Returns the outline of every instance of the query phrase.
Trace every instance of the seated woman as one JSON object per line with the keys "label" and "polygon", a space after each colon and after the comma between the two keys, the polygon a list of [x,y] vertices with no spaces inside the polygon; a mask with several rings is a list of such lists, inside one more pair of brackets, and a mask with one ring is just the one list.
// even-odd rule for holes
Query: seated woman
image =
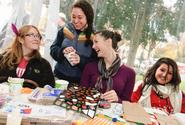
{"label": "seated woman", "polygon": [[175,113],[180,112],[185,113],[185,94],[180,90],[179,85],[181,81],[180,75],[179,72],[178,67],[175,61],[169,58],[160,58],[146,73],[142,84],[138,86],[137,90],[132,94],[131,101],[133,102],[137,102],[141,103],[144,107],[154,107],[162,110],[168,113]]}
{"label": "seated woman", "polygon": [[95,61],[90,63],[86,65],[81,78],[81,82],[80,82],[82,86],[91,87],[96,87],[102,93],[102,98],[110,102],[121,102],[122,100],[126,100],[130,101],[135,81],[135,74],[134,70],[130,68],[123,64],[121,66],[121,61],[116,51],[117,47],[117,43],[121,40],[121,35],[116,32],[111,31],[107,30],[103,30],[103,31],[96,32],[93,41],[93,48],[97,53],[98,57],[100,58],[99,61]]}
{"label": "seated woman", "polygon": [[41,35],[36,27],[32,25],[26,25],[22,27],[18,31],[14,25],[13,26],[13,30],[16,35],[16,37],[13,42],[11,46],[6,49],[5,51],[0,54],[0,82],[4,82],[7,81],[8,77],[13,77],[24,78],[24,82],[23,86],[25,87],[34,88],[38,86],[43,87],[47,84],[53,87],[54,87],[55,83],[54,76],[50,65],[48,61],[41,57],[40,53],[39,52],[39,48],[41,43],[41,39],[42,39]]}

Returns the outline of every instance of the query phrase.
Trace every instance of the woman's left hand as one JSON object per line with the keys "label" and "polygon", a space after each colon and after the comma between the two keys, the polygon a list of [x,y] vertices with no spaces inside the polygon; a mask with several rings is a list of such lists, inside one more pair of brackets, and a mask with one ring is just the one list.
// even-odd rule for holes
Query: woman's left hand
{"label": "woman's left hand", "polygon": [[112,91],[105,92],[102,96],[102,98],[108,101],[109,102],[118,102],[118,97],[116,92],[114,91],[116,90],[110,90]]}

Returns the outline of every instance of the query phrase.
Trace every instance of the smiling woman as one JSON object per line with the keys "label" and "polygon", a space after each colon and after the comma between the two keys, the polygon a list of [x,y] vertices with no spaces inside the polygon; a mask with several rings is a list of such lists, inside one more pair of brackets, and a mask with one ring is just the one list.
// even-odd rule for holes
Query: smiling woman
{"label": "smiling woman", "polygon": [[74,83],[80,83],[81,74],[85,65],[90,61],[95,58],[96,58],[94,50],[93,51],[92,47],[93,25],[94,15],[93,9],[89,2],[85,0],[77,0],[72,5],[70,17],[71,17],[71,21],[64,26],[63,28],[58,31],[55,41],[53,43],[50,48],[50,54],[57,63],[56,63],[54,71],[56,77],[60,79],[63,79],[69,81],[69,85],[73,84]]}
{"label": "smiling woman", "polygon": [[134,91],[131,98],[133,102],[137,102],[141,104],[142,106],[152,108],[150,107],[154,107],[164,111],[169,114],[178,113],[180,112],[185,113],[185,94],[180,90],[180,86],[181,80],[179,72],[177,65],[175,61],[169,58],[160,58],[146,73],[144,77],[143,81],[138,87],[136,91]]}
{"label": "smiling woman", "polygon": [[8,77],[15,77],[24,78],[24,82],[23,86],[26,87],[34,88],[38,86],[43,87],[47,84],[51,85],[53,88],[55,84],[54,78],[51,67],[48,61],[41,57],[40,52],[39,54],[39,49],[41,41],[41,35],[39,31],[35,26],[31,25],[26,25],[22,27],[18,30],[16,28],[13,24],[13,31],[15,32],[16,36],[11,46],[7,48],[4,52],[0,54],[0,82],[4,82],[7,81]]}
{"label": "smiling woman", "polygon": [[123,100],[130,101],[131,99],[131,95],[134,87],[135,81],[135,71],[131,68],[123,64],[121,64],[121,60],[119,56],[116,51],[118,42],[121,40],[121,36],[118,32],[107,30],[101,30],[103,31],[99,31],[95,32],[95,35],[93,41],[93,49],[95,49],[97,53],[97,56],[100,57],[98,61],[95,61],[87,64],[84,69],[82,74],[81,81],[81,85],[87,87],[94,87],[98,89],[102,94],[103,101],[104,100],[105,100],[109,102],[117,102],[122,103]]}

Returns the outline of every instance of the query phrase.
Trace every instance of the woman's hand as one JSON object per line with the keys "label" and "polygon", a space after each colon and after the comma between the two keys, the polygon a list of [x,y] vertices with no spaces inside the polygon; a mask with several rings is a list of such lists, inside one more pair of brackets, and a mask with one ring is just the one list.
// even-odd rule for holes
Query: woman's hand
{"label": "woman's hand", "polygon": [[118,97],[116,92],[114,91],[116,90],[110,90],[112,91],[105,92],[101,97],[109,102],[118,102]]}
{"label": "woman's hand", "polygon": [[73,52],[75,53],[76,51],[71,45],[70,47],[66,47],[63,51],[64,54],[67,54]]}
{"label": "woman's hand", "polygon": [[80,63],[80,56],[76,53],[72,53],[71,56],[70,61],[72,65],[76,65]]}
{"label": "woman's hand", "polygon": [[77,54],[75,49],[71,46],[70,47],[66,47],[63,51],[64,55],[68,58],[68,61],[72,64],[70,65],[74,65],[72,66],[76,65],[80,63],[80,56]]}

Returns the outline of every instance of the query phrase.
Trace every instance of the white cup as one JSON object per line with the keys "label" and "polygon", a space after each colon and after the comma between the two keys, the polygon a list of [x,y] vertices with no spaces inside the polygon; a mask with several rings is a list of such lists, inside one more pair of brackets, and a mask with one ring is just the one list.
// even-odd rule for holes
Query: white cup
{"label": "white cup", "polygon": [[8,78],[9,86],[10,94],[13,95],[17,95],[21,93],[21,90],[23,85],[24,79],[20,78],[14,78],[10,77]]}
{"label": "white cup", "polygon": [[64,54],[64,55],[68,61],[73,67],[74,65],[71,61],[72,55],[76,53],[75,52],[71,52],[67,54]]}
{"label": "white cup", "polygon": [[58,88],[63,90],[67,90],[67,85],[68,87],[69,82],[65,80],[56,80],[55,83],[55,88]]}

